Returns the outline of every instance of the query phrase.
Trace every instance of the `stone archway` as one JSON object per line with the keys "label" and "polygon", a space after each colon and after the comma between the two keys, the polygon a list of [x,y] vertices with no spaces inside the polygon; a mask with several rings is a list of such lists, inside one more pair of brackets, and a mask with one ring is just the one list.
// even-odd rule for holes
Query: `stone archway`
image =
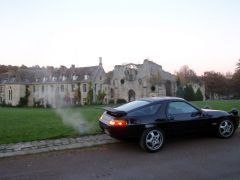
{"label": "stone archway", "polygon": [[128,101],[130,102],[135,100],[135,98],[136,94],[134,90],[132,90],[132,89],[128,91]]}
{"label": "stone archway", "polygon": [[114,99],[114,89],[112,87],[110,90],[110,98],[113,99]]}

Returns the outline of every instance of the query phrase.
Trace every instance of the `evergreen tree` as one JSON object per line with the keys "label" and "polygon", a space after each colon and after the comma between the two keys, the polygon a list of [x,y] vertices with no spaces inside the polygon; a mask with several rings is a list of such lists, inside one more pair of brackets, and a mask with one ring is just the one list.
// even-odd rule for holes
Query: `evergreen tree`
{"label": "evergreen tree", "polygon": [[182,98],[184,98],[184,88],[183,90],[182,86],[178,86],[177,89],[176,96]]}
{"label": "evergreen tree", "polygon": [[195,100],[195,96],[194,89],[193,91],[192,85],[186,85],[186,87],[184,89],[184,98],[188,101],[194,101]]}
{"label": "evergreen tree", "polygon": [[26,85],[25,90],[25,96],[24,97],[20,97],[20,99],[18,105],[20,107],[28,106],[28,99],[30,95],[29,87],[30,86]]}
{"label": "evergreen tree", "polygon": [[89,82],[89,90],[87,94],[87,100],[88,104],[93,104],[93,91],[92,84],[93,83]]}
{"label": "evergreen tree", "polygon": [[201,91],[200,88],[198,88],[195,95],[195,100],[198,101],[202,101],[203,100],[203,96]]}

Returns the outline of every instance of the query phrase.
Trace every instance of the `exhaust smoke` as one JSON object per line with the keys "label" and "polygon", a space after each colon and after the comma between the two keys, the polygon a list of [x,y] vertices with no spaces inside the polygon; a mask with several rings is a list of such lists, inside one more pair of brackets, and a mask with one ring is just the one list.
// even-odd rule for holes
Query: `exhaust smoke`
{"label": "exhaust smoke", "polygon": [[66,108],[56,108],[56,112],[61,118],[64,124],[72,127],[76,130],[81,134],[84,134],[89,132],[93,129],[93,125],[89,122],[84,119],[79,111],[77,113],[75,107],[74,109]]}

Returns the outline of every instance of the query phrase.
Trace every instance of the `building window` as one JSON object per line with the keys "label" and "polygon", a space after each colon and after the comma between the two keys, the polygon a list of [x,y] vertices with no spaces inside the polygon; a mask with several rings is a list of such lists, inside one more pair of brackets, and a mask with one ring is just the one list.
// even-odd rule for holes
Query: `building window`
{"label": "building window", "polygon": [[12,99],[12,91],[11,86],[8,92],[8,97],[11,102]]}
{"label": "building window", "polygon": [[73,83],[71,86],[72,93],[74,91],[75,85]]}
{"label": "building window", "polygon": [[114,97],[114,91],[111,87],[110,94],[111,99],[115,98]]}
{"label": "building window", "polygon": [[61,92],[64,92],[64,85],[61,85]]}
{"label": "building window", "polygon": [[94,91],[96,94],[97,90],[97,84],[95,82],[94,87]]}
{"label": "building window", "polygon": [[84,75],[84,80],[88,80],[89,76],[88,75]]}
{"label": "building window", "polygon": [[53,93],[54,89],[53,85],[51,85],[51,86],[51,90]]}
{"label": "building window", "polygon": [[35,94],[36,89],[35,84],[33,87],[33,91]]}
{"label": "building window", "polygon": [[12,88],[10,91],[10,96],[11,98],[10,99],[12,100]]}
{"label": "building window", "polygon": [[87,88],[86,84],[83,84],[83,92],[87,92]]}
{"label": "building window", "polygon": [[42,85],[42,93],[44,93],[44,85]]}

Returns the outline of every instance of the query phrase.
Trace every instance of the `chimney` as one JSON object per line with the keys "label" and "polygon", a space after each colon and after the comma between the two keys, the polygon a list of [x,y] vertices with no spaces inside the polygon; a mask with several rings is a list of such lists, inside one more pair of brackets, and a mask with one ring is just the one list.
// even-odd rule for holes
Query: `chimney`
{"label": "chimney", "polygon": [[99,66],[102,66],[102,57],[99,57]]}

